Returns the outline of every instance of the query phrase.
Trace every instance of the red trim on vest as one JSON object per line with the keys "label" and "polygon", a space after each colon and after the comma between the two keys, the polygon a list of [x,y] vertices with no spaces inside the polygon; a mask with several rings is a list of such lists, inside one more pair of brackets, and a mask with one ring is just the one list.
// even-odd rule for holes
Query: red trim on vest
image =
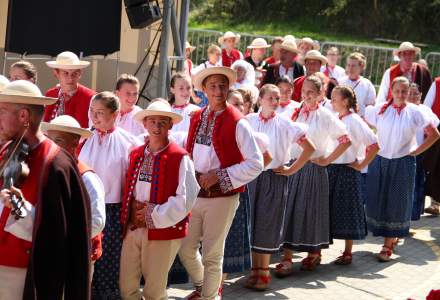
{"label": "red trim on vest", "polygon": [[239,60],[241,56],[239,51],[236,49],[232,49],[230,55],[227,54],[226,49],[222,49],[222,66],[227,67],[231,67],[231,66],[235,61]]}
{"label": "red trim on vest", "polygon": [[294,90],[292,95],[292,99],[297,102],[301,102],[302,88],[304,82],[306,78],[306,76],[304,75],[295,79],[293,83],[294,87]]}
{"label": "red trim on vest", "polygon": [[436,94],[432,107],[433,114],[434,112],[439,118],[440,116],[440,77],[437,77],[435,80],[436,90]]}
{"label": "red trim on vest", "polygon": [[[236,164],[241,163],[244,159],[237,144],[236,137],[236,128],[238,121],[242,119],[243,115],[235,108],[231,105],[227,105],[226,109],[222,113],[217,116],[212,134],[212,144],[219,160],[222,169],[229,167]],[[202,114],[208,107],[203,108],[203,109],[196,111],[191,118],[187,141],[187,150],[191,157],[192,157],[196,136],[200,124]],[[231,192],[236,193],[245,191],[243,186],[231,191]]]}
{"label": "red trim on vest", "polygon": [[[172,141],[167,148],[155,155],[153,165],[153,171],[150,192],[150,203],[159,204],[166,203],[171,196],[175,196],[179,181],[179,169],[181,161],[187,153],[185,150]],[[123,227],[123,237],[127,230],[128,223],[130,204],[134,199],[133,192],[134,191],[141,166],[145,157],[145,149],[147,144],[136,148],[130,153],[130,159],[129,168],[127,174],[124,195],[121,210],[121,223]],[[175,225],[171,227],[160,229],[148,229],[148,240],[169,240],[182,238],[187,236],[189,219],[188,216]]]}

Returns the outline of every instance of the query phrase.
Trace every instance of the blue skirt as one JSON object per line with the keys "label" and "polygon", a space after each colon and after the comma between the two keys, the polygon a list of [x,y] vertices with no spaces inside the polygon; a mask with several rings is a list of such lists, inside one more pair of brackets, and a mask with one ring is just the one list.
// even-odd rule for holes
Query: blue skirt
{"label": "blue skirt", "polygon": [[420,220],[421,215],[424,213],[425,201],[425,172],[422,163],[423,157],[420,155],[416,157],[416,165],[417,163],[416,169],[415,186],[411,220],[413,221]]}
{"label": "blue skirt", "polygon": [[103,253],[100,259],[95,262],[92,285],[92,300],[120,300],[119,281],[120,260],[122,245],[122,233],[120,219],[120,215],[121,203],[118,204],[106,204],[106,223],[103,232],[103,239],[102,241]]}
{"label": "blue skirt", "polygon": [[413,201],[416,169],[416,161],[414,156],[407,156],[395,159],[386,159],[378,155],[369,166],[367,178],[367,195],[366,212],[368,229],[375,236],[390,237],[404,237],[408,235],[409,231]]}
{"label": "blue skirt", "polygon": [[246,188],[246,191],[240,194],[240,202],[235,214],[233,221],[225,242],[223,266],[223,273],[227,273],[230,274],[243,272],[250,269],[251,265],[250,252],[249,227],[249,196]]}
{"label": "blue skirt", "polygon": [[345,164],[332,164],[327,167],[329,179],[330,226],[330,237],[335,239],[358,240],[364,239],[367,233],[364,207],[362,198],[361,179],[361,173]]}

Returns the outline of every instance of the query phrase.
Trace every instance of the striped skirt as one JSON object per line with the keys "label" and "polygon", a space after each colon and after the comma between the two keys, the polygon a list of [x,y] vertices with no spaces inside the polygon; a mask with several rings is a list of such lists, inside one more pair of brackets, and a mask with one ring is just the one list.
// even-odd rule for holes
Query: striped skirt
{"label": "striped skirt", "polygon": [[329,179],[330,224],[330,237],[335,239],[358,240],[364,239],[367,233],[364,207],[362,198],[361,173],[345,164],[332,164],[327,167]]}
{"label": "striped skirt", "polygon": [[329,243],[329,188],[328,175],[326,167],[322,167],[309,162],[297,173],[289,177],[288,191],[288,203],[286,211],[283,247],[296,251],[307,252],[315,252],[328,247]]}
{"label": "striped skirt", "polygon": [[416,168],[416,161],[414,156],[407,156],[395,159],[386,159],[378,155],[369,166],[367,178],[367,200],[366,207],[367,225],[368,229],[374,236],[393,237],[404,237],[408,235],[409,231],[413,202]]}
{"label": "striped skirt", "polygon": [[106,204],[106,223],[103,232],[103,239],[102,241],[103,253],[100,259],[95,262],[92,285],[92,300],[116,300],[120,299],[119,283],[120,260],[122,244],[122,233],[120,221],[120,215],[121,203],[117,204]]}
{"label": "striped skirt", "polygon": [[287,205],[288,185],[288,177],[275,174],[271,169],[263,172],[254,180],[248,184],[250,201],[251,215],[251,247],[252,251],[269,254],[278,252],[282,242],[282,232],[284,225],[285,210]]}

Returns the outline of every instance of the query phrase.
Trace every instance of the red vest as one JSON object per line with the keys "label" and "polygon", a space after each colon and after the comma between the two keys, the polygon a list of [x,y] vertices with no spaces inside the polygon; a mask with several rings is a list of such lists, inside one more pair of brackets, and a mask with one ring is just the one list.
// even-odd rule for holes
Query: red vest
{"label": "red vest", "polygon": [[[91,99],[96,93],[96,92],[84,86],[79,84],[76,92],[65,104],[65,114],[69,115],[76,119],[80,124],[82,128],[88,128],[89,124],[88,113]],[[43,120],[46,122],[49,122],[56,117],[55,116],[57,106],[57,102],[56,104],[46,106]],[[50,89],[46,92],[45,96],[49,97],[58,98],[59,94],[59,86],[54,88]]]}
{"label": "red vest", "polygon": [[[98,260],[102,255],[102,239],[103,235],[104,234],[100,233],[99,234],[92,238],[91,241],[91,260],[94,261]],[[81,161],[78,161],[77,166],[79,170],[81,176],[87,172],[95,172],[90,167]]]}
{"label": "red vest", "polygon": [[[243,118],[243,115],[235,108],[231,105],[227,105],[226,109],[221,114],[217,116],[212,134],[212,143],[215,151],[220,162],[221,168],[226,168],[236,164],[241,163],[244,159],[238,147],[236,139],[236,127],[239,120]],[[200,124],[202,114],[206,109],[206,107],[201,110],[196,111],[191,118],[187,141],[187,150],[192,157],[197,132]],[[243,186],[231,191],[231,193],[236,193],[245,191]]]}
{"label": "red vest", "polygon": [[434,112],[440,119],[440,77],[438,77],[435,80],[436,90],[436,94],[432,107],[433,114]]}
{"label": "red vest", "polygon": [[401,72],[400,64],[396,64],[390,68],[390,82],[387,96],[387,100],[393,99],[392,98],[392,87],[391,89],[392,82],[395,78],[403,75],[402,70]]}
{"label": "red vest", "polygon": [[[179,181],[179,167],[182,159],[187,153],[184,149],[180,147],[174,142],[170,142],[168,147],[154,157],[152,179],[150,193],[150,203],[161,204],[166,203],[171,196],[175,196]],[[130,212],[129,212],[131,201],[134,200],[133,193],[145,155],[144,156],[146,145],[135,148],[130,154],[130,161],[126,179],[125,189],[121,211],[121,223],[123,227],[123,237],[127,230]],[[161,229],[148,229],[148,240],[168,240],[184,238],[187,234],[189,220],[188,216],[174,226]]]}
{"label": "red vest", "polygon": [[222,66],[227,67],[231,67],[231,66],[233,63],[241,58],[240,52],[236,49],[233,49],[230,54],[230,55],[227,54],[226,49],[223,49],[222,52]]}
{"label": "red vest", "polygon": [[[44,186],[47,174],[47,170],[51,160],[60,149],[58,146],[48,139],[45,139],[38,147],[30,151],[29,155],[26,160],[30,170],[29,176],[24,181],[20,188],[25,199],[35,207],[40,197],[41,192]],[[32,243],[21,239],[3,230],[9,217],[11,209],[4,207],[0,219],[0,265],[21,268],[27,268],[29,263],[30,251],[32,247]]]}
{"label": "red vest", "polygon": [[306,77],[304,74],[303,76],[296,78],[293,83],[294,87],[294,90],[292,95],[292,99],[298,102],[301,102],[301,96],[302,92],[301,92],[303,84],[306,78]]}

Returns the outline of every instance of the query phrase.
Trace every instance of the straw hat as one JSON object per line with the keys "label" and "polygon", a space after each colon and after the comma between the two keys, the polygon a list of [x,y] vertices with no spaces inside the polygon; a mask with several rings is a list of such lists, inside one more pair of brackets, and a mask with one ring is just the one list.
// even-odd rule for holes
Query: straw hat
{"label": "straw hat", "polygon": [[134,116],[135,120],[141,123],[142,123],[145,118],[145,117],[152,116],[164,116],[168,117],[172,119],[173,124],[179,123],[182,119],[182,115],[172,112],[172,110],[170,105],[166,100],[159,98],[157,98],[145,109],[136,113]]}
{"label": "straw hat", "polygon": [[327,58],[321,54],[318,50],[311,50],[306,53],[305,57],[302,57],[300,60],[301,64],[304,64],[306,60],[317,60],[321,61],[321,65],[323,65],[327,64]]}
{"label": "straw hat", "polygon": [[271,46],[267,44],[266,40],[262,38],[256,38],[252,41],[251,45],[248,46],[247,49],[262,49],[271,47]]}
{"label": "straw hat", "polygon": [[59,54],[57,56],[55,61],[47,61],[46,64],[48,67],[56,69],[71,69],[73,70],[86,68],[90,63],[91,62],[79,60],[78,56],[75,53],[67,51]]}
{"label": "straw hat", "polygon": [[281,45],[280,44],[280,48],[285,50],[291,52],[298,54],[299,52],[298,47],[297,49],[297,45],[295,41],[296,40],[290,39],[285,39]]}
{"label": "straw hat", "polygon": [[90,130],[82,128],[81,127],[77,120],[72,117],[68,115],[63,115],[55,118],[50,123],[46,122],[41,122],[41,128],[43,132],[52,131],[59,131],[73,134],[77,135],[81,137],[88,138],[94,134]]}
{"label": "straw hat", "polygon": [[0,93],[3,90],[6,85],[10,83],[8,79],[5,76],[1,75],[0,76]]}
{"label": "straw hat", "polygon": [[187,40],[185,44],[185,49],[190,49],[190,52],[194,51],[196,48],[196,47],[191,45]]}
{"label": "straw hat", "polygon": [[218,43],[222,45],[223,44],[225,39],[234,38],[235,38],[235,42],[238,43],[240,39],[240,35],[238,34],[234,34],[234,33],[230,31],[226,31],[223,36],[218,39]]}
{"label": "straw hat", "polygon": [[229,82],[229,87],[233,85],[235,83],[237,76],[235,71],[230,68],[224,67],[209,67],[211,68],[206,68],[195,74],[192,78],[192,79],[195,89],[201,91],[203,88],[202,84],[205,79],[206,78],[213,75],[223,75],[227,77]]}
{"label": "straw hat", "polygon": [[394,55],[398,56],[401,53],[399,52],[408,51],[414,51],[416,55],[420,53],[421,51],[422,50],[418,47],[416,47],[410,42],[406,41],[401,43],[398,49],[394,50]]}
{"label": "straw hat", "polygon": [[310,38],[308,37],[307,37],[300,39],[298,42],[298,46],[299,48],[302,43],[306,43],[312,45],[314,50],[319,50],[320,48],[320,47],[319,43],[318,43]]}
{"label": "straw hat", "polygon": [[55,103],[58,99],[56,98],[44,97],[39,89],[36,85],[29,81],[25,80],[19,80],[8,83],[0,93],[0,102],[9,103],[27,104],[36,105],[50,105]]}
{"label": "straw hat", "polygon": [[285,40],[290,39],[296,41],[295,37],[292,35],[286,35],[282,38]]}

